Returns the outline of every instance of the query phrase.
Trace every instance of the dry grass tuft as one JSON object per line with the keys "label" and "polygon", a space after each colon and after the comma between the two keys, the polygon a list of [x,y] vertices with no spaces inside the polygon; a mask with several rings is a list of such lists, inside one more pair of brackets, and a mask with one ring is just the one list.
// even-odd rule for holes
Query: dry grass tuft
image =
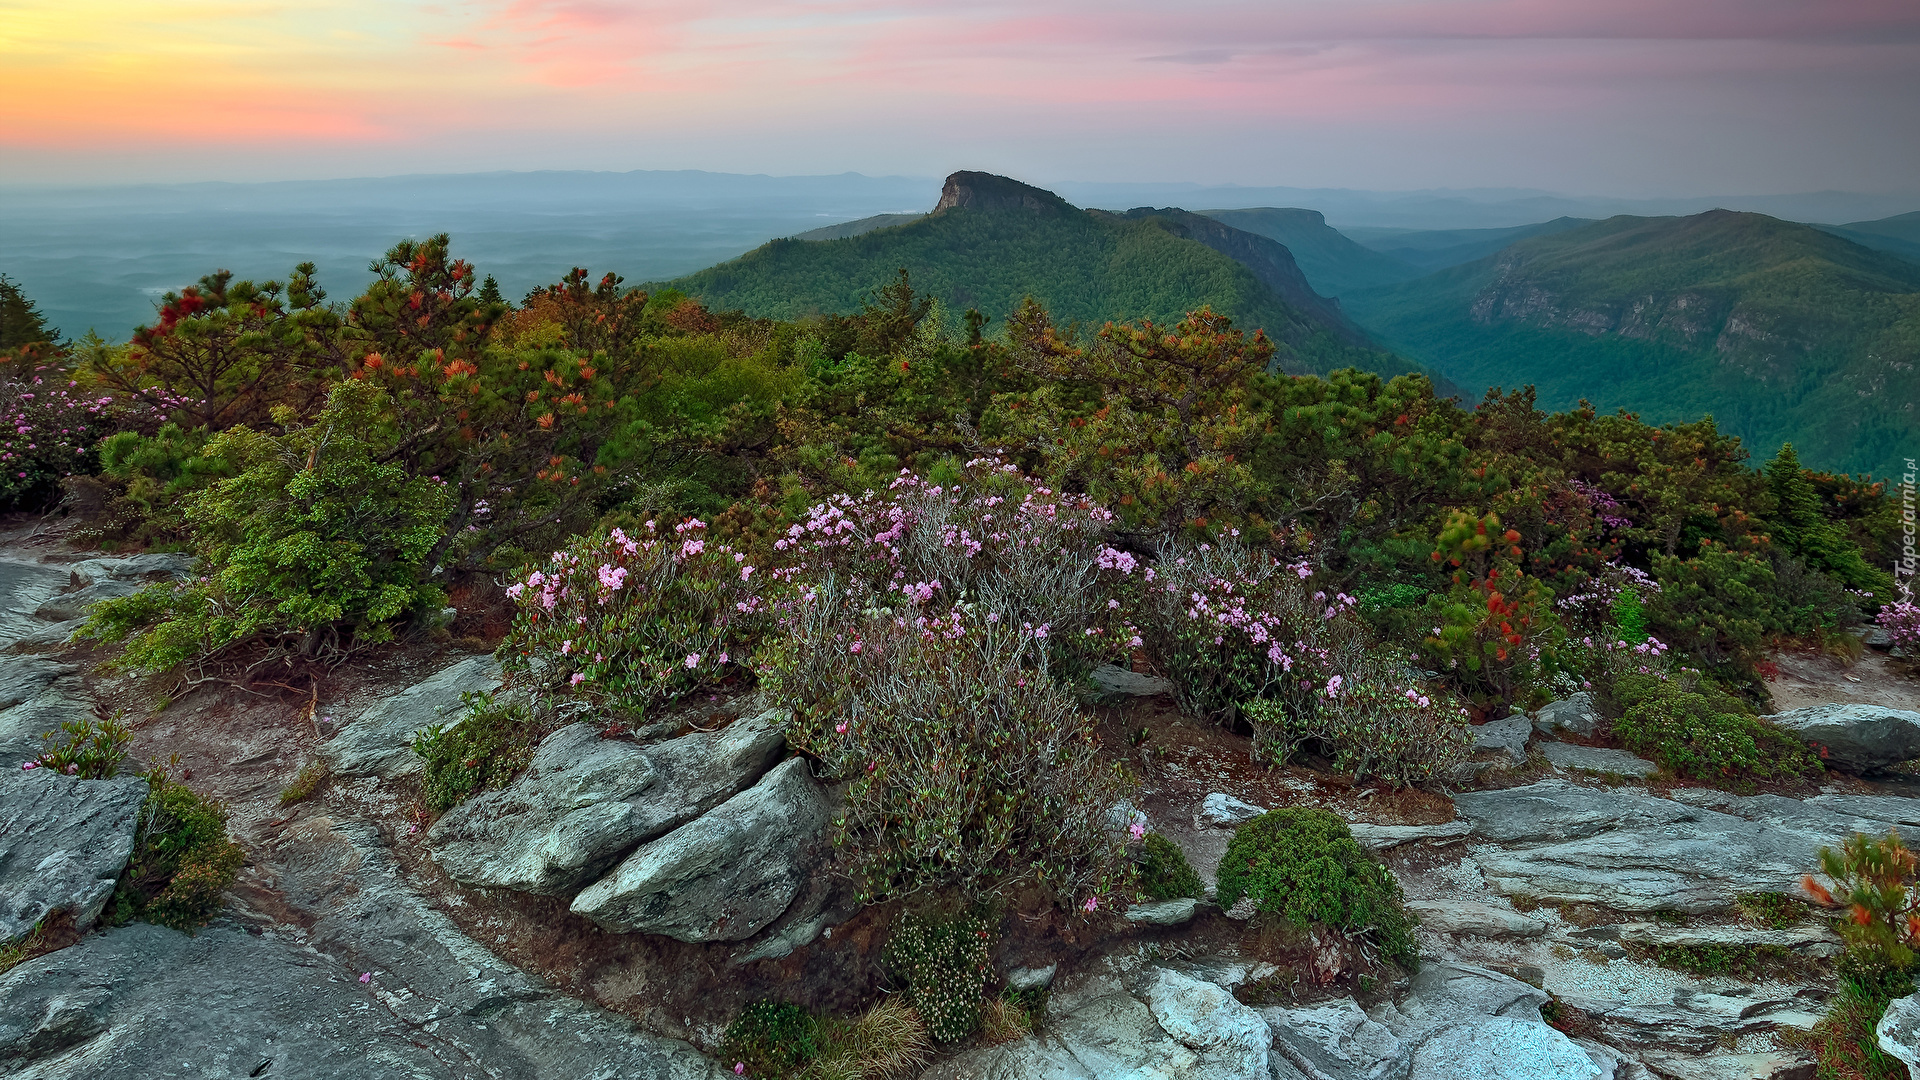
{"label": "dry grass tuft", "polygon": [[1032,1016],[1027,1010],[1016,1003],[1000,997],[995,997],[986,1002],[982,1009],[982,1033],[987,1042],[995,1045],[1020,1039],[1032,1032]]}
{"label": "dry grass tuft", "polygon": [[829,1052],[813,1063],[808,1072],[809,1080],[904,1080],[919,1073],[931,1058],[932,1042],[925,1023],[918,1013],[899,996],[885,997],[848,1026],[843,1036],[835,1039]]}

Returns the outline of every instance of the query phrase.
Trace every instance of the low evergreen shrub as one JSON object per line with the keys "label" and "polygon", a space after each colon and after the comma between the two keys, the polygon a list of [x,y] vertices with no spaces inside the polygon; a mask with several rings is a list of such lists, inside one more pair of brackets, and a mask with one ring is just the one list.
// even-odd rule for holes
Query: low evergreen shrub
{"label": "low evergreen shrub", "polygon": [[416,733],[412,747],[423,760],[422,799],[433,812],[445,812],[480,790],[504,787],[526,767],[544,732],[535,722],[530,708],[525,703],[502,701],[488,693],[463,693],[466,714],[455,726],[433,725]]}
{"label": "low evergreen shrub", "polygon": [[882,961],[906,987],[907,998],[925,1022],[930,1037],[937,1043],[954,1043],[980,1029],[983,993],[992,969],[989,960],[994,940],[990,920],[977,914],[952,917],[926,916],[908,912],[895,919]]}
{"label": "low evergreen shrub", "polygon": [[1418,953],[1412,932],[1413,922],[1404,909],[1401,889],[1388,868],[1353,839],[1347,825],[1330,811],[1314,808],[1280,808],[1260,815],[1238,826],[1220,865],[1217,899],[1227,909],[1249,896],[1258,910],[1302,928],[1320,923],[1351,934],[1371,936],[1383,956],[1410,969],[1418,965]]}
{"label": "low evergreen shrub", "polygon": [[245,861],[245,852],[228,838],[226,807],[172,780],[164,768],[157,766],[145,773],[151,789],[140,816],[132,858],[118,885],[112,902],[110,921],[121,925],[136,918],[188,932],[207,923],[218,911],[224,891],[231,885]]}
{"label": "low evergreen shrub", "polygon": [[1614,681],[1610,694],[1623,712],[1612,728],[1628,748],[1679,775],[1711,781],[1730,778],[1789,779],[1820,773],[1821,766],[1805,744],[1752,715],[1738,699],[1693,674],[1664,675],[1655,673],[1623,675]]}
{"label": "low evergreen shrub", "polygon": [[1161,901],[1202,896],[1204,889],[1203,882],[1191,866],[1184,853],[1174,842],[1157,832],[1145,834],[1139,864],[1139,878],[1142,891],[1151,899]]}

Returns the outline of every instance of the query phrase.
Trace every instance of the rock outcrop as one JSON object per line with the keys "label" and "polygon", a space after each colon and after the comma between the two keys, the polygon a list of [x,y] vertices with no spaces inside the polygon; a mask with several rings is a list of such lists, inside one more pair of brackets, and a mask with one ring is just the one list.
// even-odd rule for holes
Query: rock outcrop
{"label": "rock outcrop", "polygon": [[63,722],[92,717],[92,707],[84,688],[79,665],[62,663],[43,655],[0,655],[0,763],[11,767],[38,756],[43,751],[43,735],[57,730]]}
{"label": "rock outcrop", "polygon": [[1542,734],[1551,735],[1562,729],[1583,737],[1591,737],[1604,725],[1604,721],[1594,704],[1591,693],[1583,691],[1547,704],[1532,714],[1533,724]]}
{"label": "rock outcrop", "polygon": [[1794,710],[1767,718],[1776,725],[1811,745],[1829,767],[1846,772],[1861,773],[1877,771],[1920,756],[1920,712],[1864,704],[1832,703]]}
{"label": "rock outcrop", "polygon": [[491,692],[500,685],[500,665],[490,656],[476,656],[456,661],[426,679],[374,705],[344,727],[322,747],[321,754],[336,775],[390,777],[420,771],[423,762],[411,749],[415,732],[435,724],[450,725],[458,722],[462,714],[462,695],[471,692]]}
{"label": "rock outcrop", "polygon": [[1592,772],[1644,778],[1659,771],[1655,763],[1622,750],[1592,747],[1559,741],[1549,741],[1542,744],[1541,750],[1547,761],[1559,768],[1584,770]]}
{"label": "rock outcrop", "polygon": [[714,732],[698,732],[651,746],[603,737],[594,724],[573,724],[545,738],[525,774],[506,789],[482,793],[445,814],[427,834],[433,857],[456,880],[472,886],[506,888],[548,895],[568,895],[593,881],[638,845],[687,824],[749,787],[777,763],[786,748],[780,726],[785,714],[775,709]]}
{"label": "rock outcrop", "polygon": [[1896,1000],[1890,1004],[1876,1027],[1876,1040],[1880,1049],[1902,1061],[1908,1068],[1910,1075],[1920,1075],[1920,993]]}
{"label": "rock outcrop", "polygon": [[0,943],[14,941],[54,912],[68,912],[77,930],[91,927],[112,895],[118,878],[132,855],[140,811],[150,790],[147,781],[136,776],[103,780],[80,779],[37,769],[17,775],[0,775]]}
{"label": "rock outcrop", "polygon": [[1803,801],[1772,796],[1741,797],[1700,789],[1686,789],[1687,802],[1626,790],[1596,790],[1552,779],[1517,789],[1461,793],[1454,798],[1459,812],[1472,823],[1473,836],[1501,847],[1476,850],[1473,857],[1488,885],[1497,893],[1565,902],[1585,902],[1630,912],[1678,909],[1697,913],[1728,907],[1740,893],[1797,891],[1799,878],[1816,865],[1819,847],[1839,844],[1856,831],[1881,832],[1916,815],[1920,801],[1885,797],[1817,797]]}
{"label": "rock outcrop", "polygon": [[687,942],[740,941],[778,920],[798,896],[818,858],[818,850],[829,815],[826,799],[804,759],[794,757],[771,771],[756,784],[697,819],[634,851],[609,875],[578,893],[570,909],[610,931],[660,934]]}

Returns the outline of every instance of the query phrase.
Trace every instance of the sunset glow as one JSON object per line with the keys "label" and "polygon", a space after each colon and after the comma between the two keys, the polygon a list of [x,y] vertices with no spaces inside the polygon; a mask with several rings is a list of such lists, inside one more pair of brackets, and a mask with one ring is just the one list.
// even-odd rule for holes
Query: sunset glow
{"label": "sunset glow", "polygon": [[[696,6],[633,0],[454,0],[446,3],[67,0],[0,0],[0,181],[334,175],[499,168],[706,168],[743,171],[937,174],[957,163],[987,161],[1041,175],[1339,184],[1391,169],[1372,186],[1502,183],[1550,186],[1737,187],[1764,163],[1785,187],[1908,188],[1920,163],[1920,6],[1886,0],[1809,4],[1714,0],[1691,4],[1562,0],[1288,0],[1284,2],[935,4],[918,0],[721,1]],[[1178,162],[1183,139],[1209,145],[1205,162]]]}

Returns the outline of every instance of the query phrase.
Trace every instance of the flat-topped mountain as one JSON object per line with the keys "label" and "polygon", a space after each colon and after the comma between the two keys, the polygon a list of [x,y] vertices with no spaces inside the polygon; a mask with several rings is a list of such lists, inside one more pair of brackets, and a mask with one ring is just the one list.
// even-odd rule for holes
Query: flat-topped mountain
{"label": "flat-topped mountain", "polygon": [[816,313],[853,311],[904,268],[917,288],[938,298],[953,318],[970,307],[1001,321],[1028,295],[1038,299],[1063,323],[1149,318],[1169,325],[1203,304],[1230,316],[1242,329],[1264,329],[1281,347],[1281,365],[1291,371],[1323,371],[1355,365],[1394,374],[1410,367],[1378,349],[1332,300],[1315,292],[1284,245],[1184,210],[1143,208],[1120,213],[1079,209],[1052,193],[999,175],[959,171],[948,178],[933,212],[895,223],[870,219],[771,242],[745,255],[670,283],[717,309],[742,309],[754,316],[790,318]]}

